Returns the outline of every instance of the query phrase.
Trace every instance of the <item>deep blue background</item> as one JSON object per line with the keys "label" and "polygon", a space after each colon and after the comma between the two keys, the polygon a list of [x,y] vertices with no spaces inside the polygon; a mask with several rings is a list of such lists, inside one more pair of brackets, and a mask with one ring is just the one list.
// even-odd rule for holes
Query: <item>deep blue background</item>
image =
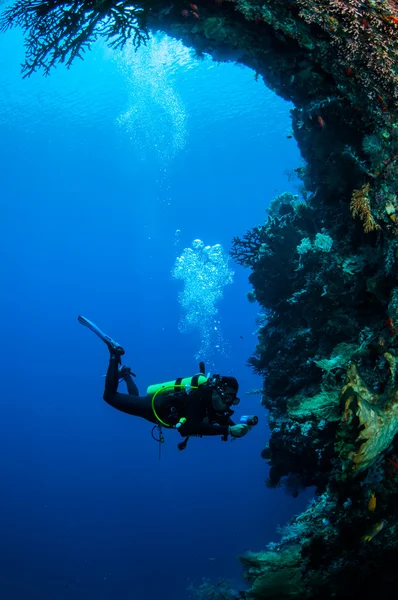
{"label": "deep blue background", "polygon": [[[79,313],[90,318],[126,347],[126,363],[132,366],[142,393],[149,384],[196,373],[197,334],[183,335],[177,329],[182,312],[177,299],[181,284],[170,276],[176,256],[196,238],[230,249],[232,237],[263,221],[270,199],[284,190],[296,191],[285,172],[298,166],[300,158],[293,140],[286,139],[290,126],[289,105],[272,94],[247,68],[205,60],[197,63],[181,45],[165,40],[139,52],[132,63],[127,52],[117,59],[100,45],[70,69],[58,68],[48,79],[39,74],[23,81],[19,72],[24,53],[19,31],[0,36],[1,215],[0,220],[1,333],[0,470],[0,596],[2,600],[53,599],[169,598],[185,600],[189,583],[199,584],[202,577],[229,576],[237,587],[240,582],[239,552],[258,550],[277,537],[276,527],[304,507],[305,497],[293,501],[280,490],[269,490],[263,486],[268,467],[259,456],[268,436],[265,411],[259,406],[260,396],[244,396],[262,383],[245,365],[256,344],[255,321],[259,308],[246,300],[248,272],[231,263],[236,275],[218,308],[229,355],[217,358],[217,370],[240,378],[242,403],[237,413],[258,413],[261,423],[247,437],[232,444],[215,439],[192,439],[185,453],[177,452],[178,433],[167,431],[161,462],[147,422],[119,413],[101,401],[108,354],[105,345],[75,321]],[[118,119],[130,108],[135,106],[135,118]]]}

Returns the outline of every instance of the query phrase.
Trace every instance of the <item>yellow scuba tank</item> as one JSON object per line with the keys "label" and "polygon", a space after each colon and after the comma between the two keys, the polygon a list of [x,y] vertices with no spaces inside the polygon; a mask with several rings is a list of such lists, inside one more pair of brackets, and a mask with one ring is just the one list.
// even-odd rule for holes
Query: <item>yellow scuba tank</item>
{"label": "yellow scuba tank", "polygon": [[190,388],[196,388],[208,382],[208,378],[201,373],[200,373],[191,377],[182,378],[178,378],[174,380],[163,383],[150,385],[147,389],[147,395],[151,397],[160,395],[184,391],[185,390],[189,391]]}
{"label": "yellow scuba tank", "polygon": [[181,392],[188,392],[192,389],[196,389],[201,385],[207,383],[208,378],[201,373],[200,373],[192,377],[182,378],[178,378],[173,381],[167,382],[160,384],[155,384],[148,386],[147,391],[148,396],[151,398],[151,405],[152,411],[158,423],[166,427],[170,427],[170,425],[162,420],[157,413],[155,406],[155,400],[158,395]]}

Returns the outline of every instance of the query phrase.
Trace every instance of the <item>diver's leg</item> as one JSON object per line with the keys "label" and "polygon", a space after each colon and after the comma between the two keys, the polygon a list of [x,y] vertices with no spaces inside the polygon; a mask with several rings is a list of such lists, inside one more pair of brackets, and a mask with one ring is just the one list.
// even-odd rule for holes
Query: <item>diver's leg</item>
{"label": "diver's leg", "polygon": [[157,422],[151,407],[151,400],[148,396],[140,397],[117,392],[111,395],[104,394],[104,399],[109,405],[118,410],[127,414],[143,418],[153,423]]}
{"label": "diver's leg", "polygon": [[125,394],[117,392],[119,380],[118,361],[120,357],[111,355],[105,382],[105,388],[103,398],[108,404],[118,410],[130,415],[141,417],[151,422],[156,423],[156,419],[153,413],[151,405],[151,400],[148,396],[138,397],[138,389],[133,380],[131,380],[132,388],[129,388],[137,394]]}
{"label": "diver's leg", "polygon": [[137,386],[135,382],[132,378],[131,375],[128,375],[123,378],[126,383],[128,394],[134,396],[139,396],[139,391]]}
{"label": "diver's leg", "polygon": [[109,405],[118,410],[127,414],[143,418],[153,423],[157,422],[151,407],[151,399],[147,396],[143,397],[120,393],[118,392],[111,394],[104,392],[104,399]]}
{"label": "diver's leg", "polygon": [[106,394],[108,396],[116,393],[117,391],[119,380],[119,373],[118,369],[120,358],[117,354],[111,354],[107,371],[105,383],[104,399]]}

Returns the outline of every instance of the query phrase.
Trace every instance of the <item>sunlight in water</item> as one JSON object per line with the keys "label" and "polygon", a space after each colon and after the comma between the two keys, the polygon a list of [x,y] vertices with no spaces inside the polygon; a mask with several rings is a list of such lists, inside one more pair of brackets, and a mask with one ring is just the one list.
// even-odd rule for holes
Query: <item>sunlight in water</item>
{"label": "sunlight in water", "polygon": [[172,272],[173,278],[184,281],[184,287],[179,296],[179,302],[184,312],[179,324],[179,330],[183,333],[195,330],[199,332],[201,344],[199,351],[195,355],[195,359],[204,361],[208,364],[213,364],[213,358],[218,354],[227,355],[226,343],[221,332],[217,304],[222,299],[224,287],[233,282],[234,273],[228,266],[229,258],[220,244],[205,247],[204,242],[198,239],[192,243],[192,248],[185,248],[181,255],[177,258]]}
{"label": "sunlight in water", "polygon": [[129,99],[127,108],[118,118],[118,123],[128,134],[141,160],[145,160],[155,150],[160,159],[162,166],[167,166],[174,157],[185,147],[187,136],[187,114],[185,105],[175,88],[175,81],[182,68],[191,69],[195,62],[192,58],[192,53],[182,43],[160,34],[151,37],[148,43],[136,52],[132,43],[127,44],[123,51],[117,54],[118,67],[126,78]]}

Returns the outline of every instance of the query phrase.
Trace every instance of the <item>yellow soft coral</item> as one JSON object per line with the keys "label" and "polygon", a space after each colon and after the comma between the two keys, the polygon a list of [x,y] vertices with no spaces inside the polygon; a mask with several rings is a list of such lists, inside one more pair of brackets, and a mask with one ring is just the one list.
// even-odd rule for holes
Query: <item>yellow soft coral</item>
{"label": "yellow soft coral", "polygon": [[[386,353],[385,357],[390,367],[391,379],[384,392],[380,394],[373,392],[368,388],[359,375],[355,364],[351,364],[347,372],[347,384],[342,388],[341,397],[344,406],[344,410],[338,434],[339,442],[335,445],[346,470],[350,470],[358,472],[365,470],[374,462],[379,455],[389,447],[398,431],[398,389],[395,385],[395,358]],[[354,443],[348,442],[350,438]]]}
{"label": "yellow soft coral", "polygon": [[350,206],[351,212],[353,217],[359,216],[360,219],[363,223],[364,232],[367,233],[374,230],[380,229],[380,226],[375,221],[371,211],[369,198],[370,186],[369,184],[364,184],[360,190],[353,190]]}

